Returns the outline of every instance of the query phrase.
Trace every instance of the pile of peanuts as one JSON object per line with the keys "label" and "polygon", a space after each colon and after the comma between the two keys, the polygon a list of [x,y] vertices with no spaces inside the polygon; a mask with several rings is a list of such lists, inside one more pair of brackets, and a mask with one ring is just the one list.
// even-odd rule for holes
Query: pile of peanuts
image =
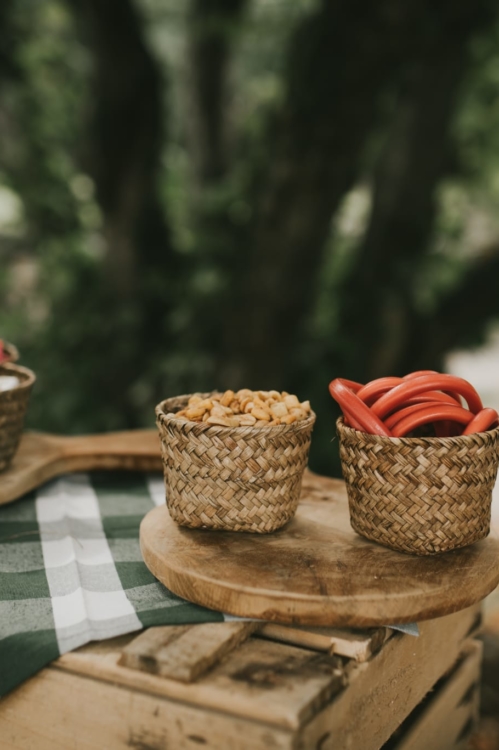
{"label": "pile of peanuts", "polygon": [[230,427],[251,426],[266,426],[287,425],[310,416],[311,410],[309,401],[300,402],[296,395],[290,394],[284,391],[280,393],[274,390],[270,391],[252,391],[248,389],[242,389],[236,392],[229,390],[211,395],[207,399],[197,395],[191,396],[186,407],[175,414],[171,413],[166,416],[210,424]]}

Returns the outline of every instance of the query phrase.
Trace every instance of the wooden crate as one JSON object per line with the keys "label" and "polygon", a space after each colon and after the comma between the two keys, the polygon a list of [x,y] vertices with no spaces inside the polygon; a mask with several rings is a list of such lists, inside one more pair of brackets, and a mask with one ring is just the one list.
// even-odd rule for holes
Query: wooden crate
{"label": "wooden crate", "polygon": [[456,750],[462,746],[477,713],[477,685],[480,672],[480,645],[474,640],[480,612],[476,607],[421,624],[419,638],[384,629],[365,631],[311,630],[238,622],[151,629],[139,634],[90,645],[64,656],[0,701],[0,750],[184,750],[249,750],[260,748],[275,750],[376,750]]}
{"label": "wooden crate", "polygon": [[384,747],[383,750],[465,750],[471,733],[479,718],[480,680],[483,643],[471,640],[465,647],[461,656],[453,669],[439,681],[435,687],[409,716]]}

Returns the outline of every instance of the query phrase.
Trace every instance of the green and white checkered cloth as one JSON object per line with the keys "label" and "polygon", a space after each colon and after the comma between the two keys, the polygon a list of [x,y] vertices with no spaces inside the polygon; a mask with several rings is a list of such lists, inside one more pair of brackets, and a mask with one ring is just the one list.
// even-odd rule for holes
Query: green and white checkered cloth
{"label": "green and white checkered cloth", "polygon": [[165,502],[162,476],[119,472],[66,475],[51,482],[14,503],[0,509],[0,696],[4,695],[60,655],[89,642],[113,637],[154,625],[223,621],[224,615],[187,602],[174,595],[153,577],[142,560],[139,544],[139,526],[143,516],[152,508]]}
{"label": "green and white checkered cloth", "polygon": [[[94,640],[106,639],[155,625],[182,624],[238,619],[190,603],[176,596],[154,578],[142,560],[139,543],[139,526],[144,515],[152,508],[166,502],[162,475],[124,472],[96,472],[91,474],[66,475],[49,483],[14,503],[0,509],[0,698],[60,655]],[[407,625],[398,629],[417,635],[417,625]]]}

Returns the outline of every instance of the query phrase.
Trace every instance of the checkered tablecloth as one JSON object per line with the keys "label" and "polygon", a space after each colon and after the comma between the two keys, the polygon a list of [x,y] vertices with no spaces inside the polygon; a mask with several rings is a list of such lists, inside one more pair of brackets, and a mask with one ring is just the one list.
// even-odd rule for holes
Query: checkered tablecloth
{"label": "checkered tablecloth", "polygon": [[[139,526],[144,515],[152,508],[165,502],[163,479],[160,474],[150,475],[126,472],[101,472],[89,474],[72,474],[57,479],[13,503],[0,508],[0,698],[62,654],[94,640],[102,640],[156,625],[181,624],[238,619],[190,603],[176,596],[154,578],[142,560],[139,543]],[[397,627],[414,635],[419,634],[416,624]]]}
{"label": "checkered tablecloth", "polygon": [[57,479],[14,503],[0,508],[0,696],[4,695],[60,655],[91,641],[113,637],[154,625],[223,621],[223,615],[189,603],[174,595],[154,578],[142,561],[139,544],[139,527],[142,517],[155,505],[165,503],[162,475],[103,472],[90,474],[73,474]]}

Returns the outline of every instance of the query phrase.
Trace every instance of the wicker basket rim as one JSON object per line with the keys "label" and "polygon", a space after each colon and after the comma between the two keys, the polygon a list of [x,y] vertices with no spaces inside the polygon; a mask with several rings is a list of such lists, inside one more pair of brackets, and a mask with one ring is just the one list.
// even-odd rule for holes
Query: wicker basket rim
{"label": "wicker basket rim", "polygon": [[163,400],[156,406],[155,411],[158,420],[165,424],[170,423],[192,425],[193,429],[199,430],[205,432],[211,431],[212,433],[227,432],[234,432],[237,434],[247,434],[250,430],[258,431],[271,430],[275,433],[295,432],[299,430],[307,429],[314,424],[316,420],[316,416],[315,412],[311,411],[310,416],[287,425],[270,425],[272,426],[261,425],[257,427],[251,425],[234,427],[219,425],[214,425],[201,422],[190,421],[168,417],[164,410],[164,405],[170,401],[177,401],[184,398],[187,402],[191,395],[197,395],[208,397],[218,391],[212,391],[211,393],[203,394],[185,394]]}
{"label": "wicker basket rim", "polygon": [[4,391],[4,393],[9,393],[14,390],[29,388],[33,385],[36,380],[36,374],[31,370],[23,366],[12,363],[2,363],[0,366],[0,375],[15,375],[20,376],[21,382],[19,385],[9,391]]}
{"label": "wicker basket rim", "polygon": [[390,445],[425,446],[430,447],[439,444],[444,444],[450,446],[468,442],[473,443],[477,436],[490,436],[494,437],[499,436],[499,426],[495,428],[479,433],[473,433],[469,435],[460,435],[449,437],[391,437],[362,432],[348,426],[344,422],[344,418],[340,416],[336,421],[337,427],[347,433],[358,435],[360,441],[361,437],[366,442]]}

